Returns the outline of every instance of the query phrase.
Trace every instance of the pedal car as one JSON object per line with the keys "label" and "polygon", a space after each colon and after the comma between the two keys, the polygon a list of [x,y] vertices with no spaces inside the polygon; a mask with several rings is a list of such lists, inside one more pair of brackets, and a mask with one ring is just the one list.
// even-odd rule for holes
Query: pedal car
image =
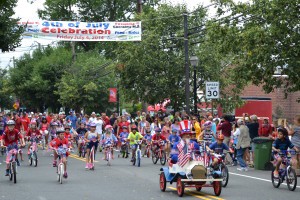
{"label": "pedal car", "polygon": [[160,171],[161,171],[159,179],[160,189],[163,193],[166,189],[167,182],[172,183],[176,182],[177,193],[179,197],[183,196],[185,188],[195,188],[198,192],[204,187],[213,187],[215,195],[218,196],[221,194],[222,186],[221,181],[222,183],[221,173],[210,168],[207,161],[205,161],[209,159],[204,159],[204,155],[199,159],[195,159],[189,162],[182,167],[177,164],[172,164],[169,160],[169,166],[161,168]]}

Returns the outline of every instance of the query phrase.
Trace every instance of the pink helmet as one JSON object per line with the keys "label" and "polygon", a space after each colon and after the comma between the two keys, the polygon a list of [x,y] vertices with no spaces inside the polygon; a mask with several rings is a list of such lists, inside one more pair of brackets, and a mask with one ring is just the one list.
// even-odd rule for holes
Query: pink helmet
{"label": "pink helmet", "polygon": [[212,122],[211,121],[207,121],[204,123],[204,127],[212,127]]}
{"label": "pink helmet", "polygon": [[106,125],[105,128],[105,130],[114,128],[110,125]]}

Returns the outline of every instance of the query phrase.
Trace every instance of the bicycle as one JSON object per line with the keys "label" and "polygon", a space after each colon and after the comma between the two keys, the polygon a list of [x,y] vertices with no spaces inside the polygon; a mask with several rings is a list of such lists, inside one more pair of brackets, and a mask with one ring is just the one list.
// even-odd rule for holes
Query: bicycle
{"label": "bicycle", "polygon": [[2,146],[2,148],[5,148],[7,153],[7,156],[10,155],[10,157],[5,159],[9,162],[9,180],[14,182],[16,185],[17,181],[17,167],[16,156],[18,153],[17,146],[14,146],[10,151],[6,150],[9,149],[5,146]]}
{"label": "bicycle", "polygon": [[58,156],[59,162],[59,164],[57,166],[57,179],[60,184],[62,184],[62,180],[63,176],[65,173],[65,166],[63,162],[63,155],[67,155],[66,154],[69,149],[63,147],[61,148],[55,149],[56,152]]}
{"label": "bicycle", "polygon": [[140,167],[141,163],[141,156],[142,158],[141,151],[141,145],[143,141],[141,140],[135,140],[136,142],[136,150],[134,155],[133,156],[133,167],[137,162],[137,166]]}
{"label": "bicycle", "polygon": [[152,151],[152,160],[153,164],[155,164],[160,160],[161,165],[165,165],[166,161],[166,153],[164,149],[164,143],[165,145],[164,141],[161,140],[157,142],[158,146],[158,148],[156,148],[156,149]]}
{"label": "bicycle", "polygon": [[151,147],[151,142],[150,141],[146,141],[145,154],[143,154],[147,156],[148,159],[150,157]]}
{"label": "bicycle", "polygon": [[121,142],[121,146],[120,153],[118,156],[119,158],[121,154],[123,159],[124,157],[127,158],[128,156],[128,143],[126,141],[122,141],[124,142]]}
{"label": "bicycle", "polygon": [[[229,179],[229,172],[227,167],[224,162],[225,160],[225,158],[226,154],[221,154],[213,153],[212,156],[218,160],[217,166],[214,167],[213,172],[214,173],[220,174],[223,180],[221,183],[222,185],[222,187],[226,187],[228,183]],[[212,161],[210,158],[210,163],[211,165]]]}
{"label": "bicycle", "polygon": [[46,132],[44,131],[40,131],[41,135],[42,133],[41,142],[40,140],[42,147],[42,149],[45,150],[46,146],[46,138],[45,140],[46,135],[45,137]]}
{"label": "bicycle", "polygon": [[288,189],[293,192],[296,188],[297,184],[297,178],[295,170],[292,168],[291,163],[291,157],[292,153],[293,155],[300,154],[293,151],[280,151],[279,154],[281,156],[282,160],[282,162],[279,168],[278,173],[279,171],[278,177],[275,177],[274,175],[275,167],[273,168],[271,176],[272,183],[275,188],[279,188],[280,184],[284,182],[285,178],[286,180]]}
{"label": "bicycle", "polygon": [[80,136],[78,140],[78,147],[80,144],[80,148],[78,150],[79,157],[83,157],[84,159],[86,152],[86,148],[85,141],[83,136]]}
{"label": "bicycle", "polygon": [[105,157],[106,157],[108,167],[109,166],[111,166],[112,155],[113,145],[111,144],[107,144],[104,148]]}
{"label": "bicycle", "polygon": [[32,166],[37,167],[38,161],[37,152],[36,154],[37,150],[37,144],[36,140],[38,139],[34,138],[31,141],[32,143],[30,147],[29,148],[30,155],[29,159],[30,157],[29,162],[30,166],[34,165]]}

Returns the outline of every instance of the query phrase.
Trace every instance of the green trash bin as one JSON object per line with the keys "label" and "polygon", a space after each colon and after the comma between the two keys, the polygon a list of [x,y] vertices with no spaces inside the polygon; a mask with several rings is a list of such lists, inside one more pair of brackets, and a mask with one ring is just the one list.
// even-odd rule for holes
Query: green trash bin
{"label": "green trash bin", "polygon": [[271,160],[271,156],[272,146],[273,140],[267,137],[255,137],[257,138],[253,138],[252,142],[255,144],[254,151],[255,156],[254,161],[254,168],[258,170],[267,170],[269,164]]}

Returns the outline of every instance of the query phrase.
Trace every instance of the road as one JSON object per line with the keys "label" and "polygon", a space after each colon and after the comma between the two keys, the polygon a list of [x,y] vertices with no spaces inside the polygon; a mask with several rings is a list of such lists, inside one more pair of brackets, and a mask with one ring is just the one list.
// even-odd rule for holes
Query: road
{"label": "road", "polygon": [[[112,166],[107,166],[105,161],[102,160],[102,153],[96,155],[97,162],[94,171],[84,170],[85,164],[83,160],[72,154],[68,160],[68,170],[69,178],[65,179],[62,185],[56,181],[56,170],[52,166],[52,158],[49,152],[40,150],[38,153],[39,159],[38,167],[29,167],[27,160],[21,162],[22,166],[18,168],[18,180],[17,184],[12,184],[4,174],[5,164],[3,156],[0,156],[0,168],[1,172],[0,181],[0,200],[41,200],[66,199],[79,200],[102,199],[110,200],[131,199],[129,200],[152,199],[180,199],[175,190],[176,185],[167,185],[167,192],[161,192],[159,188],[158,174],[159,174],[160,165],[154,165],[150,158],[143,158],[141,168],[130,165],[129,159],[117,158],[113,159]],[[261,199],[266,200],[287,199],[291,200],[295,199],[299,199],[300,191],[299,185],[294,192],[289,191],[286,185],[281,185],[279,189],[274,189],[270,180],[270,172],[251,169],[247,172],[238,172],[235,167],[229,167],[230,174],[229,183],[227,187],[223,189],[220,197],[215,197],[212,188],[203,188],[201,192],[196,192],[193,188],[185,193],[183,199],[200,199],[207,200],[211,199],[218,200],[239,200],[241,199],[246,200]]]}

